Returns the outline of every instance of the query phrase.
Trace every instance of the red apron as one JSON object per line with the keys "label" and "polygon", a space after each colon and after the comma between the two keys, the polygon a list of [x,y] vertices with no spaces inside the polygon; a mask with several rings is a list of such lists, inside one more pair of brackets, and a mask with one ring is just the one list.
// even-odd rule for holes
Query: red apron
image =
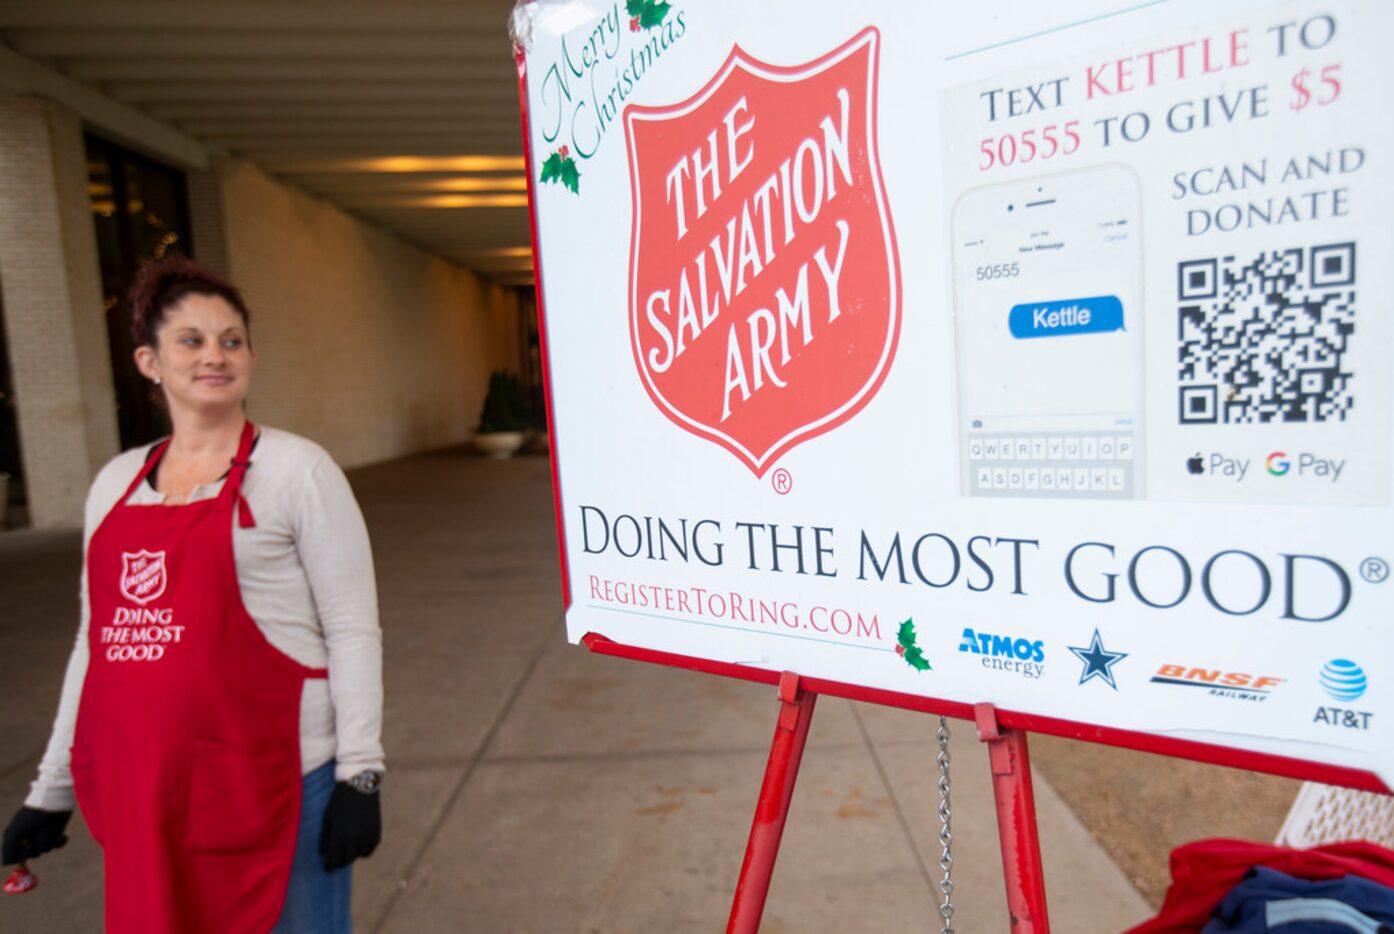
{"label": "red apron", "polygon": [[240,491],[255,433],[249,421],[219,496],[182,506],[130,505],[126,502],[162,457],[169,442],[160,446],[91,538],[86,559],[90,605],[90,657],[76,725],[71,767],[78,801],[93,835],[104,848],[106,929],[111,934],[185,934],[189,932],[268,932],[281,914],[296,842],[301,797],[300,704],[304,681],[327,673],[301,665],[268,643],[242,603],[231,538],[235,512],[244,528],[255,524]]}

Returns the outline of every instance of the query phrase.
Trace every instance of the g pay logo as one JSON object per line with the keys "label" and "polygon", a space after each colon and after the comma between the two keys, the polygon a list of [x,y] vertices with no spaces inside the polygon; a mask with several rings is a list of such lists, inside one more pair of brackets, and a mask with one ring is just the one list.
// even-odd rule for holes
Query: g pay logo
{"label": "g pay logo", "polygon": [[1290,463],[1286,458],[1286,453],[1282,451],[1277,451],[1270,454],[1266,460],[1266,468],[1271,475],[1278,476],[1282,476],[1288,473],[1291,467]]}

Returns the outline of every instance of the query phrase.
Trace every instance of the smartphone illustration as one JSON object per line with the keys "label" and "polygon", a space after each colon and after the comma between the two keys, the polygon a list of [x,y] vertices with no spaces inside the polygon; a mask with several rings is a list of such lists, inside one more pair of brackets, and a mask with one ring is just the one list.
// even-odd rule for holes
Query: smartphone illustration
{"label": "smartphone illustration", "polygon": [[955,203],[951,220],[962,488],[964,495],[1035,498],[1126,499],[1143,496],[1143,339],[1139,181],[1130,168],[1106,165],[968,190]]}

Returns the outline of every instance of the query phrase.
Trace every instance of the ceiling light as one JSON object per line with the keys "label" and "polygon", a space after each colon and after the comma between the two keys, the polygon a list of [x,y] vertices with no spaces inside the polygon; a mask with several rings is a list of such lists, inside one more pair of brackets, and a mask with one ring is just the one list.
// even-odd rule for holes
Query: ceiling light
{"label": "ceiling light", "polygon": [[524,170],[523,156],[499,156],[463,155],[459,156],[392,156],[355,160],[344,160],[340,163],[342,171],[361,171],[391,173],[450,172],[495,172]]}
{"label": "ceiling light", "polygon": [[393,208],[462,208],[493,207],[502,208],[527,207],[528,201],[526,194],[444,194],[410,198],[404,198],[391,204]]}
{"label": "ceiling light", "polygon": [[515,191],[527,191],[527,178],[522,176],[481,177],[460,177],[436,180],[426,180],[419,183],[419,188],[423,190],[443,192]]}
{"label": "ceiling light", "polygon": [[532,258],[532,246],[516,246],[475,251],[475,255],[482,257],[509,258],[525,257]]}

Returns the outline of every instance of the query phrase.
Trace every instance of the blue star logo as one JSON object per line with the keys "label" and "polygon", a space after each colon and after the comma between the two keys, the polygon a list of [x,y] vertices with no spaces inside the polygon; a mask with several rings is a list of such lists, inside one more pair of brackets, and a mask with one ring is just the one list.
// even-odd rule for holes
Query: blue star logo
{"label": "blue star logo", "polygon": [[1111,652],[1104,648],[1099,632],[1096,627],[1089,647],[1080,647],[1068,646],[1069,650],[1085,664],[1078,683],[1082,685],[1096,677],[1100,678],[1116,691],[1117,685],[1111,669],[1113,665],[1127,657],[1129,653]]}

